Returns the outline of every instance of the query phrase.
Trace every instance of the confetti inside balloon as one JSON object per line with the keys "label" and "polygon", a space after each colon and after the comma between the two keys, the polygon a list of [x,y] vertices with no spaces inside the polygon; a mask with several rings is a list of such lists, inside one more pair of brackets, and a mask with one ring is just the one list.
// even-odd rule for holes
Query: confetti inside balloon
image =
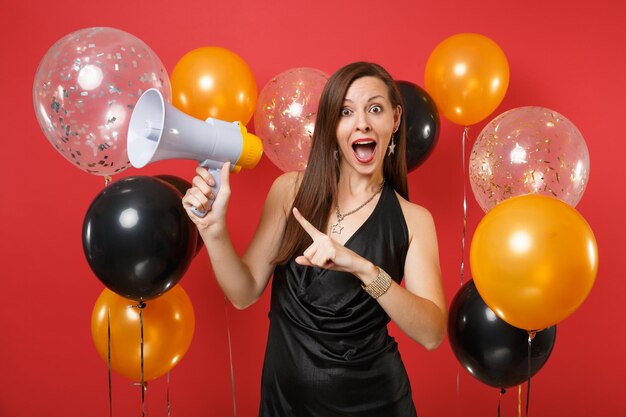
{"label": "confetti inside balloon", "polygon": [[502,201],[515,196],[529,194],[539,194],[555,197],[573,206],[578,203],[585,189],[589,175],[589,159],[587,147],[579,130],[567,119],[555,111],[540,107],[521,107],[505,112],[490,122],[482,131],[474,144],[470,158],[469,169],[471,187],[480,206],[486,212]]}
{"label": "confetti inside balloon", "polygon": [[126,150],[126,136],[131,113],[134,105],[142,93],[149,88],[158,88],[169,102],[171,95],[171,89],[167,72],[157,55],[142,41],[129,33],[116,29],[104,27],[80,29],[67,35],[55,43],[44,56],[36,72],[33,89],[34,108],[39,123],[46,137],[59,153],[79,168],[91,174],[107,176],[118,173],[130,166]]}
{"label": "confetti inside balloon", "polygon": [[269,81],[260,94],[254,118],[255,133],[263,139],[265,155],[279,168],[284,171],[300,171],[306,169],[317,113],[317,108],[322,91],[329,76],[322,71],[312,68],[294,68],[279,74]]}

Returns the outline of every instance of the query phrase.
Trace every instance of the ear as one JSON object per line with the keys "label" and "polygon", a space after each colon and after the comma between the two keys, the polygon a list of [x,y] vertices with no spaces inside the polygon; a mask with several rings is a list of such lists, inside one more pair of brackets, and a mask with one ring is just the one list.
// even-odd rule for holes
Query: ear
{"label": "ear", "polygon": [[401,118],[402,112],[403,110],[401,105],[397,105],[394,111],[394,125],[393,132],[395,133],[399,128],[399,126],[401,122]]}

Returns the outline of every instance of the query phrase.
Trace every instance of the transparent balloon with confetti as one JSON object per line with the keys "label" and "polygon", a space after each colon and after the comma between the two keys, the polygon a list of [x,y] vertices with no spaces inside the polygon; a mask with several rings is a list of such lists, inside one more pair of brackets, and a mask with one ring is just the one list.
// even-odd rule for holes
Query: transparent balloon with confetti
{"label": "transparent balloon with confetti", "polygon": [[328,74],[318,69],[304,67],[291,69],[278,74],[265,85],[258,98],[254,121],[255,133],[263,139],[265,155],[279,168],[284,171],[300,171],[306,168],[316,119],[319,100],[323,89],[328,79]]}
{"label": "transparent balloon with confetti", "polygon": [[470,184],[477,201],[486,213],[497,204],[514,196],[530,194],[540,194],[558,198],[574,207],[580,200],[588,182],[590,167],[588,150],[582,134],[567,118],[552,110],[541,107],[519,107],[503,113],[487,124],[478,137],[472,149],[469,165]]}
{"label": "transparent balloon with confetti", "polygon": [[39,123],[46,137],[56,150],[75,166],[90,174],[108,176],[118,173],[129,167],[126,144],[128,125],[134,105],[143,92],[150,88],[158,88],[167,100],[171,101],[171,90],[169,78],[163,64],[153,50],[141,40],[122,30],[105,27],[94,27],[79,30],[67,35],[55,43],[47,52],[40,63],[35,76],[33,91],[34,109]]}

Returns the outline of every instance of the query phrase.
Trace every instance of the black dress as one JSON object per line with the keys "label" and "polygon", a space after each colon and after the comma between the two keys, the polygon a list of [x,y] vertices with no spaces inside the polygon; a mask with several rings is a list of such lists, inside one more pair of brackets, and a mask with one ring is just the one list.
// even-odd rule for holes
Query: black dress
{"label": "black dress", "polygon": [[[363,417],[416,417],[409,381],[395,341],[388,333],[386,325],[391,320],[378,303],[361,288],[361,282],[352,274],[298,265],[293,260],[277,267],[273,276],[269,332],[262,378],[260,417],[331,417],[340,416]],[[401,282],[408,245],[408,230],[395,191],[386,184],[372,214],[344,245],[384,269],[397,282]]]}

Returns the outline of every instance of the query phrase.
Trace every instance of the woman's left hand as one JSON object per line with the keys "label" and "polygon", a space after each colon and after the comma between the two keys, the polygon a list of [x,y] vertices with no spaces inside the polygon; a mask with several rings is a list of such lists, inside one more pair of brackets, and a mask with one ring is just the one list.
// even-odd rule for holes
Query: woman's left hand
{"label": "woman's left hand", "polygon": [[313,243],[299,256],[295,259],[296,263],[306,266],[313,266],[340,271],[352,273],[363,280],[362,276],[375,268],[370,262],[355,253],[320,231],[303,217],[297,208],[293,208],[293,215],[299,223],[312,239]]}

